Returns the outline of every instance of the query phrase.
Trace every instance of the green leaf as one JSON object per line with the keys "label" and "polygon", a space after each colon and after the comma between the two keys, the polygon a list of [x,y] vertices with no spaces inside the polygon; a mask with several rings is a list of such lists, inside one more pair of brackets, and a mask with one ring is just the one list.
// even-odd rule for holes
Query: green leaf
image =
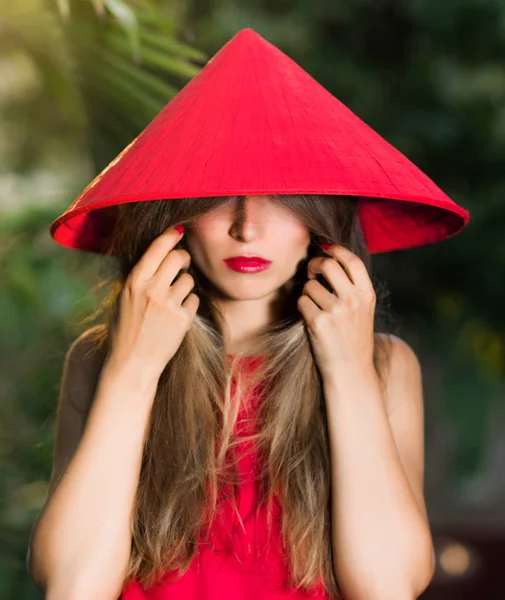
{"label": "green leaf", "polygon": [[[140,46],[140,60],[142,65],[161,69],[166,72],[189,78],[194,76],[200,71],[200,67],[179,59],[168,56],[163,52],[159,52],[151,47]],[[107,33],[107,45],[115,51],[124,55],[129,54],[129,48],[125,39],[118,33],[111,31]]]}
{"label": "green leaf", "polygon": [[151,25],[164,30],[168,32],[175,33],[179,29],[179,25],[177,24],[171,19],[162,15],[161,10],[160,12],[153,10],[137,10],[136,12],[137,18],[141,24],[147,25]]}
{"label": "green leaf", "polygon": [[105,14],[105,4],[104,0],[90,0],[90,1],[94,8],[97,15],[102,16]]}
{"label": "green leaf", "polygon": [[159,95],[164,98],[168,99],[174,96],[179,91],[176,87],[168,84],[162,80],[162,78],[142,69],[119,56],[115,55],[110,52],[101,52],[100,57],[118,72],[123,74],[127,78],[139,84],[144,91],[151,91]]}
{"label": "green leaf", "polygon": [[58,11],[61,17],[65,20],[67,20],[70,16],[70,8],[69,1],[67,0],[56,0],[56,3]]}
{"label": "green leaf", "polygon": [[162,33],[158,34],[144,30],[141,30],[140,35],[142,41],[146,42],[152,46],[167,52],[169,52],[179,56],[183,56],[196,61],[205,62],[209,59],[207,54],[195,48],[191,47],[172,38],[168,37]]}
{"label": "green leaf", "polygon": [[132,51],[135,57],[138,57],[140,49],[139,30],[139,26],[135,12],[124,3],[119,0],[105,0],[105,4],[107,8],[124,30],[128,37]]}

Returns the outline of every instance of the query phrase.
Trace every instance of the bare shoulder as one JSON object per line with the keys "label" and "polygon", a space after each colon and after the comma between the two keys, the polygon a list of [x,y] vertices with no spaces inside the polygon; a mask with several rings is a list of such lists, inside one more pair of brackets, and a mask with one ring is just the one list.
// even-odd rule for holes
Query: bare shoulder
{"label": "bare shoulder", "polygon": [[388,342],[389,346],[386,377],[387,391],[385,398],[389,422],[401,462],[421,512],[428,523],[426,507],[423,493],[424,471],[424,410],[422,372],[420,362],[413,348],[404,340],[394,335],[388,335]]}
{"label": "bare shoulder", "polygon": [[379,350],[378,354],[379,364],[386,376],[390,376],[393,370],[398,372],[398,369],[406,369],[410,371],[415,370],[420,368],[420,363],[416,353],[409,343],[400,337],[390,333],[375,333],[375,341],[378,342]]}
{"label": "bare shoulder", "polygon": [[388,404],[388,413],[392,410],[400,398],[405,397],[405,392],[415,393],[422,398],[422,371],[420,362],[416,353],[409,343],[397,335],[384,333],[378,333],[375,338],[379,342],[378,359],[378,364],[386,390],[386,397]]}

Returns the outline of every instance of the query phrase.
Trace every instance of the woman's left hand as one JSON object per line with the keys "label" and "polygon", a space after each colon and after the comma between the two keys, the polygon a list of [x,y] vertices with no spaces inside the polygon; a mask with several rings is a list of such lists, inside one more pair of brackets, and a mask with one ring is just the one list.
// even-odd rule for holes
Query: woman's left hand
{"label": "woman's left hand", "polygon": [[[325,251],[329,256],[317,256],[308,262],[308,280],[297,302],[297,306],[306,323],[316,362],[323,378],[335,376],[337,368],[362,364],[365,368],[373,367],[375,292],[364,263],[356,254],[339,244],[331,244]],[[317,274],[322,274],[332,287],[333,293],[329,291],[315,279]]]}

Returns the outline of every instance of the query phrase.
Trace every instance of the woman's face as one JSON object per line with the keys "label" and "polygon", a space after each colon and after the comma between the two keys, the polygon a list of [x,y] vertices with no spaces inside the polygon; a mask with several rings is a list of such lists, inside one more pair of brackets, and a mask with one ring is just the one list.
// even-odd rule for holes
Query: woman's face
{"label": "woman's face", "polygon": [[[193,262],[225,297],[236,300],[252,300],[270,296],[275,299],[278,290],[294,276],[300,261],[306,258],[310,241],[310,233],[304,224],[288,209],[272,200],[269,196],[248,196],[225,205],[220,206],[193,221],[192,227],[185,229],[186,243]],[[271,262],[270,266],[263,271],[244,273],[231,269],[224,260],[231,257],[246,255],[263,257]]]}

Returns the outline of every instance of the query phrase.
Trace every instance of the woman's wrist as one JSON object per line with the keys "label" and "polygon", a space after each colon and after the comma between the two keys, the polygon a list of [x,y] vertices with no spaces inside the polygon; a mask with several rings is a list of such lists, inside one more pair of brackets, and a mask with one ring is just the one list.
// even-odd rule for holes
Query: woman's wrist
{"label": "woman's wrist", "polygon": [[134,360],[125,360],[120,358],[113,354],[107,357],[105,362],[102,376],[115,381],[119,380],[130,389],[138,389],[141,391],[155,390],[158,384],[160,375],[159,370],[146,367],[146,365]]}
{"label": "woman's wrist", "polygon": [[377,378],[377,373],[373,364],[373,362],[368,361],[360,362],[356,361],[340,365],[331,370],[331,375],[323,376],[323,380],[325,387],[336,388],[345,387],[357,380],[364,381],[362,380],[375,381]]}

